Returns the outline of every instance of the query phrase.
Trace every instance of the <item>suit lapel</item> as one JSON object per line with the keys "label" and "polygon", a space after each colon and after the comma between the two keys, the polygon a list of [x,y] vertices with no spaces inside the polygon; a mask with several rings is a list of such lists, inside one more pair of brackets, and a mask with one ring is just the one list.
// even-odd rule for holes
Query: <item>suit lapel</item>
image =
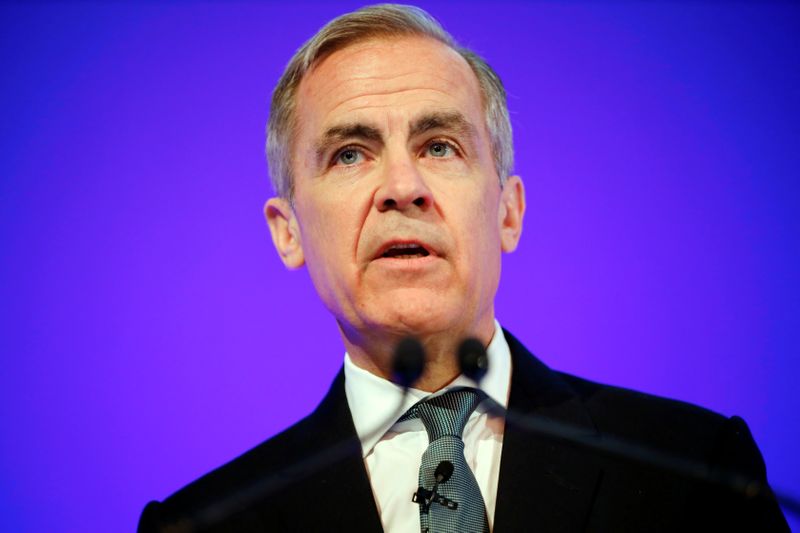
{"label": "suit lapel", "polygon": [[[511,415],[507,421],[504,436],[494,526],[495,533],[510,531],[579,531],[584,530],[601,472],[599,466],[590,459],[570,448],[534,435],[514,423]],[[520,342],[506,332],[506,336],[512,355],[512,375],[509,404],[509,411],[521,416],[548,419],[580,429],[596,431],[588,414],[570,387],[553,372],[531,355]]]}
{"label": "suit lapel", "polygon": [[288,514],[294,517],[298,526],[305,523],[307,527],[298,527],[298,530],[316,531],[321,526],[330,531],[382,531],[382,527],[361,453],[361,449],[344,391],[344,373],[341,369],[329,391],[316,410],[310,416],[308,427],[313,428],[313,434],[307,436],[323,454],[330,453],[337,458],[328,466],[322,468],[308,479],[305,489],[301,489],[301,494],[306,493],[310,498],[297,498]]}

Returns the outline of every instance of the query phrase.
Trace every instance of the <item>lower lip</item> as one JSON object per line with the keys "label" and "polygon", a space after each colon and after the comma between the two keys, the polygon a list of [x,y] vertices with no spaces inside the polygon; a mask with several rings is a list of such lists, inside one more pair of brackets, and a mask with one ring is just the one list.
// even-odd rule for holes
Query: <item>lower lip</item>
{"label": "lower lip", "polygon": [[430,255],[426,256],[419,256],[411,258],[395,257],[380,257],[372,261],[376,264],[386,268],[399,269],[419,269],[424,268],[433,264],[440,258],[434,255]]}

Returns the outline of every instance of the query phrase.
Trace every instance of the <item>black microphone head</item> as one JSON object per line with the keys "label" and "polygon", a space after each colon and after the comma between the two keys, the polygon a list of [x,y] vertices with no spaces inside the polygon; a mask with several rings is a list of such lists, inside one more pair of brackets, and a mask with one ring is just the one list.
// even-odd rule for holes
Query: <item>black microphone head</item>
{"label": "black microphone head", "polygon": [[458,349],[458,357],[461,373],[478,383],[482,380],[488,370],[488,358],[486,350],[481,342],[475,338],[466,338],[460,345]]}
{"label": "black microphone head", "polygon": [[434,476],[438,483],[443,483],[449,480],[453,473],[454,467],[451,461],[444,460],[439,463],[436,468]]}
{"label": "black microphone head", "polygon": [[419,379],[423,372],[425,363],[425,354],[424,349],[420,341],[413,337],[406,337],[399,342],[395,348],[392,365],[393,380],[404,388],[408,388]]}

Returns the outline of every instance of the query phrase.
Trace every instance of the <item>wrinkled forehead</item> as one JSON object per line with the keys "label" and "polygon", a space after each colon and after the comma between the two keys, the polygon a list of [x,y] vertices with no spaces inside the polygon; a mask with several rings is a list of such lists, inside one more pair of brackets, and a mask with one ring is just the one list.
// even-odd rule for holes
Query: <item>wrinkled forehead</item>
{"label": "wrinkled forehead", "polygon": [[298,138],[306,137],[324,129],[343,117],[376,116],[399,112],[408,114],[418,109],[460,112],[478,127],[484,130],[482,93],[477,78],[466,60],[455,50],[443,43],[427,37],[381,37],[358,42],[327,55],[306,74],[298,87],[297,100]]}

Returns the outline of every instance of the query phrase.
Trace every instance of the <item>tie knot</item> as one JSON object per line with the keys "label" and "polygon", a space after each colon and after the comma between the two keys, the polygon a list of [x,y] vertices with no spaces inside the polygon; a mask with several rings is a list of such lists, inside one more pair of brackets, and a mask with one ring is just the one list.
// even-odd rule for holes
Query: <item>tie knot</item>
{"label": "tie knot", "polygon": [[419,418],[425,427],[429,438],[430,443],[442,437],[448,435],[461,439],[465,425],[471,414],[486,396],[481,390],[470,388],[458,388],[419,402],[409,409],[400,421]]}

